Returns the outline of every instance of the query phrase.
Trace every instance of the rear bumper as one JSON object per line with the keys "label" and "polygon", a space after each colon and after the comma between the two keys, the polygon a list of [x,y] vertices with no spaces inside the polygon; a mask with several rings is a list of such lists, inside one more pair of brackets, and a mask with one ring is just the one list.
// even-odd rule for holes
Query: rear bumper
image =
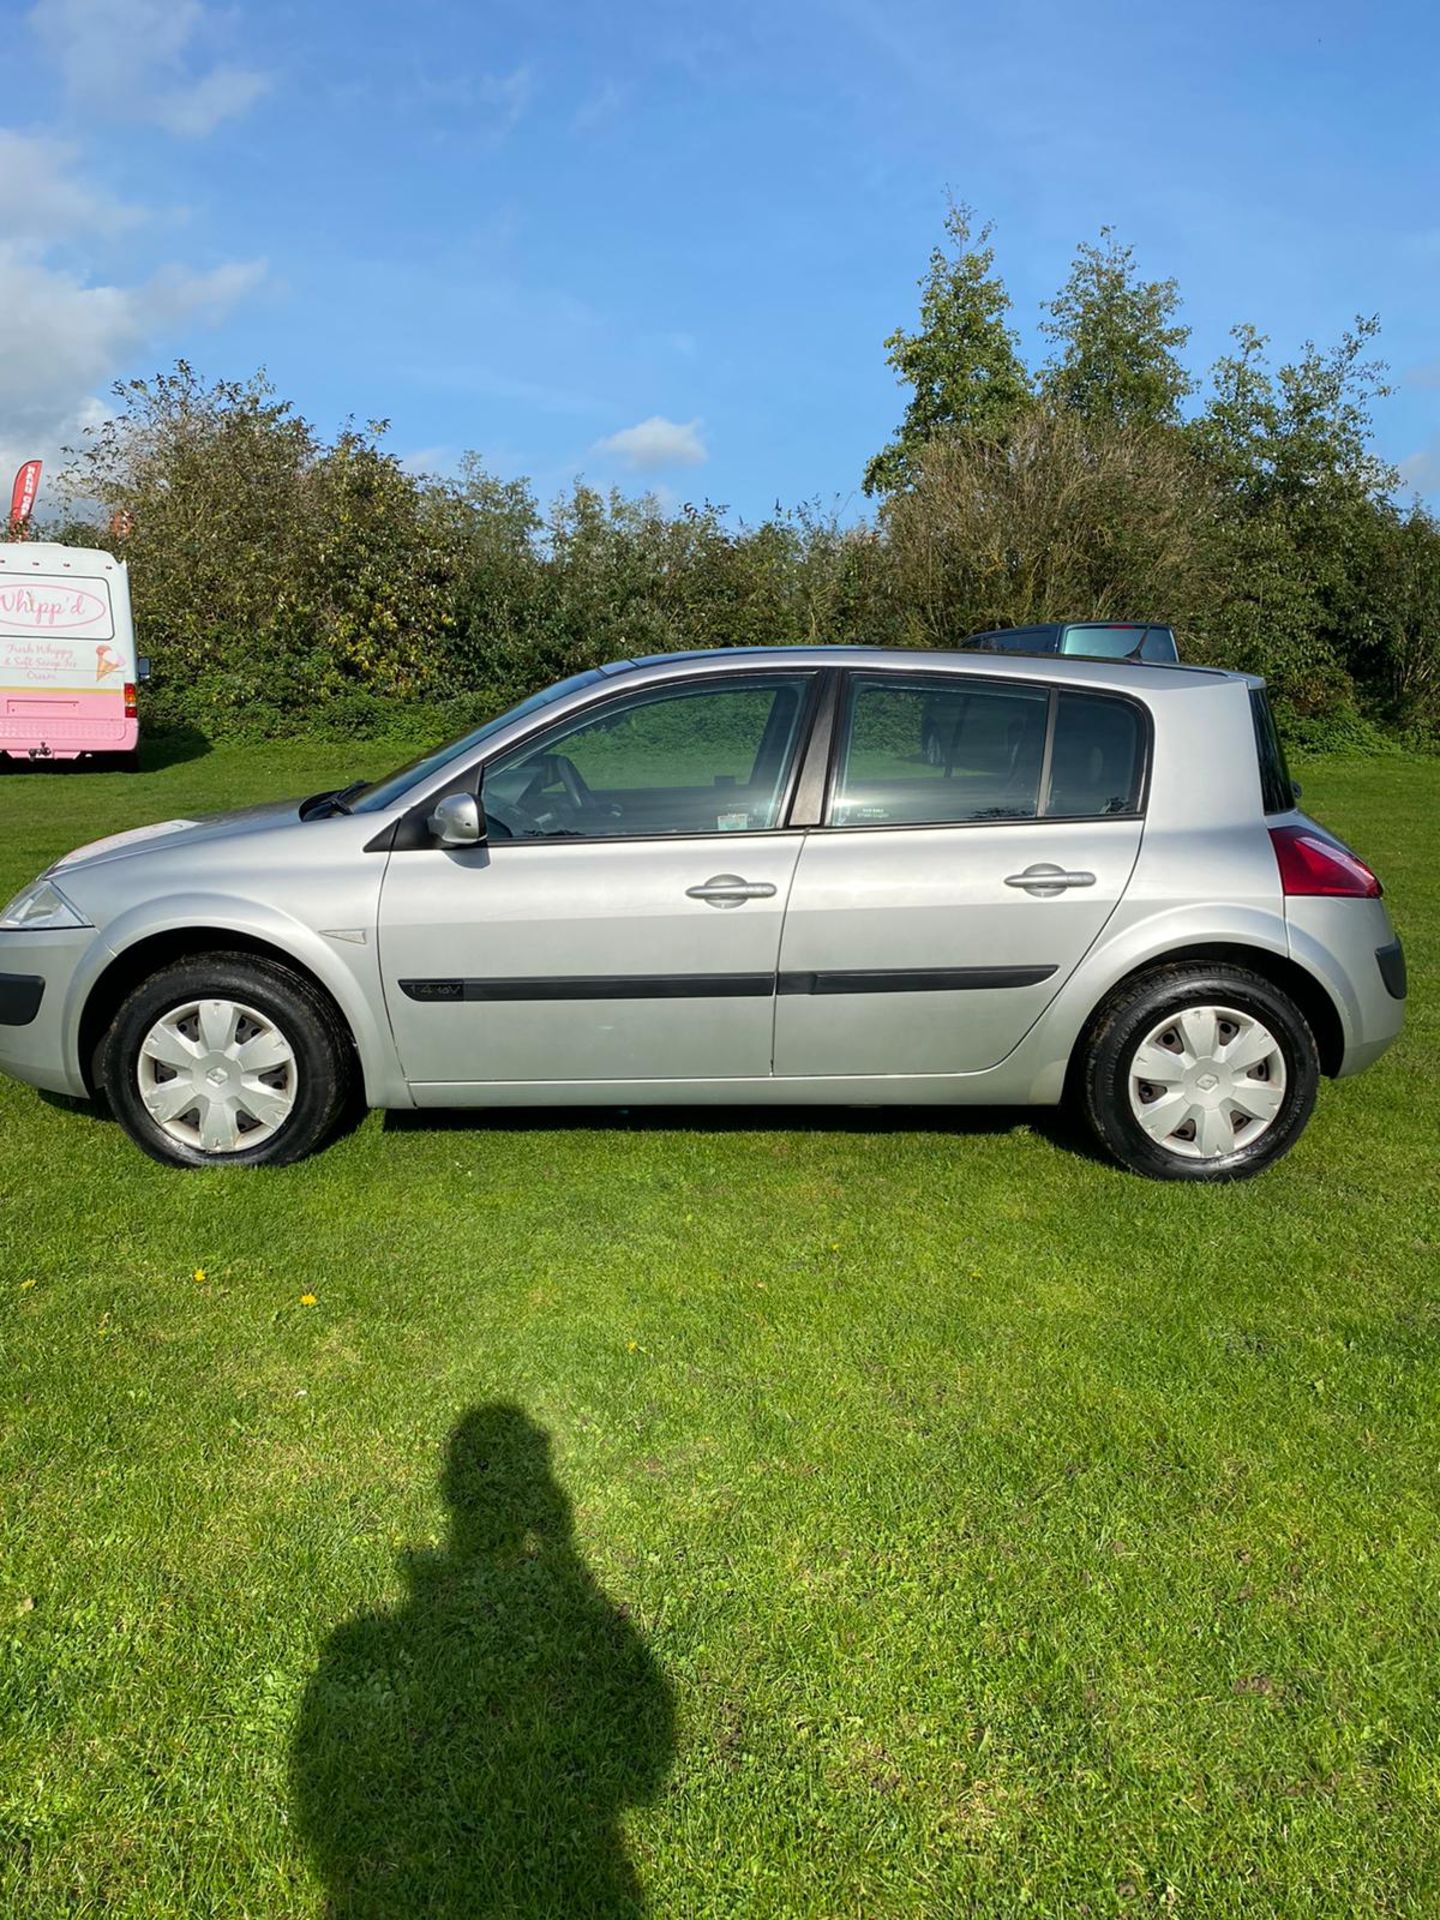
{"label": "rear bumper", "polygon": [[99,937],[93,927],[49,934],[27,933],[0,934],[0,1072],[48,1091],[83,1097],[87,1091],[79,1065],[75,1034],[67,1017],[78,970]]}
{"label": "rear bumper", "polygon": [[139,720],[117,711],[112,715],[77,720],[57,719],[46,724],[28,718],[0,715],[0,755],[20,761],[72,760],[88,754],[130,752],[138,746]]}
{"label": "rear bumper", "polygon": [[1403,951],[1382,901],[1341,898],[1290,897],[1285,904],[1292,957],[1321,980],[1340,1014],[1346,1044],[1338,1076],[1347,1076],[1369,1067],[1388,1049],[1403,1028],[1406,983]]}

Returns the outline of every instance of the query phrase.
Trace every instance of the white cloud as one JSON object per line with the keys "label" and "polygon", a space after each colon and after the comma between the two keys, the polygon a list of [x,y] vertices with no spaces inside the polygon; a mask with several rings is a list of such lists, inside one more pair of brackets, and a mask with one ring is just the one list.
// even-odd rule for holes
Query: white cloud
{"label": "white cloud", "polygon": [[138,355],[182,326],[214,324],[257,285],[264,272],[262,263],[231,263],[203,273],[168,267],[137,286],[95,285],[0,242],[0,481],[24,458],[42,456],[53,472],[63,447],[77,445],[86,427],[96,425],[110,411],[100,395],[106,385]]}
{"label": "white cloud", "polygon": [[447,478],[455,468],[459,457],[453,447],[442,443],[416,449],[399,456],[399,464],[403,471],[417,479]]}
{"label": "white cloud", "polygon": [[594,452],[620,459],[634,472],[656,472],[671,468],[699,466],[708,459],[708,452],[700,433],[700,419],[681,424],[656,415],[596,442]]}
{"label": "white cloud", "polygon": [[572,132],[580,136],[596,133],[620,121],[629,104],[630,89],[607,77],[596,89],[588,93],[574,112],[571,123]]}
{"label": "white cloud", "polygon": [[[51,135],[0,127],[0,488],[21,459],[38,455],[53,472],[64,447],[78,445],[86,428],[104,419],[110,408],[103,396],[111,381],[189,330],[215,324],[256,287],[266,270],[260,262],[231,262],[203,270],[170,263],[121,281],[101,263],[116,257],[115,239],[147,221],[146,209],[121,203],[86,175],[79,146]],[[102,11],[93,0],[44,0],[39,13]],[[154,0],[138,0],[139,16],[153,10]],[[56,499],[48,487],[42,508]]]}
{"label": "white cloud", "polygon": [[490,129],[491,137],[497,141],[505,139],[514,129],[527,110],[532,100],[534,88],[533,76],[529,68],[523,66],[504,76],[483,76],[478,89],[481,102],[492,116]]}
{"label": "white cloud", "polygon": [[1440,491],[1440,436],[1399,462],[1397,468],[1403,488],[1423,495],[1430,495]]}
{"label": "white cloud", "polygon": [[72,144],[42,135],[30,135],[0,126],[0,241],[49,248],[63,241],[96,233],[112,233],[144,219],[140,209],[126,207],[76,174],[78,151]]}
{"label": "white cloud", "polygon": [[248,110],[270,85],[265,75],[253,69],[207,58],[206,46],[221,21],[198,0],[37,0],[29,16],[30,25],[59,70],[70,104],[81,116],[98,121],[144,121],[183,137],[201,137]]}

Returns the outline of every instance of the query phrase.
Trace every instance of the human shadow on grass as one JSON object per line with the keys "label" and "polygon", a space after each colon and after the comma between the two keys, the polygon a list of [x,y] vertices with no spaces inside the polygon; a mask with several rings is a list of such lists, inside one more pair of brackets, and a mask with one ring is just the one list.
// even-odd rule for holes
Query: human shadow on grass
{"label": "human shadow on grass", "polygon": [[444,1547],[405,1555],[408,1596],[398,1608],[348,1620],[330,1636],[304,1699],[293,1748],[292,1777],[299,1826],[327,1890],[329,1920],[636,1919],[646,1907],[620,1831],[621,1811],[654,1798],[666,1776],[674,1748],[672,1692],[638,1630],[600,1588],[574,1546],[570,1502],[553,1475],[548,1435],[515,1406],[496,1403],[469,1411],[451,1435],[441,1483],[451,1525]]}

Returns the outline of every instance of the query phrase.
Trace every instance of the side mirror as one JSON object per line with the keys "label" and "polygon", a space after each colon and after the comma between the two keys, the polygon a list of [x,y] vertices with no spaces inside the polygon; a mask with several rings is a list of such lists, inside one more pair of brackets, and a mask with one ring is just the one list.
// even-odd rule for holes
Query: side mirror
{"label": "side mirror", "polygon": [[136,670],[138,683],[147,683],[151,678],[151,663],[148,656],[138,656]]}
{"label": "side mirror", "polygon": [[483,845],[487,838],[486,822],[478,801],[473,794],[455,792],[446,795],[438,802],[427,823],[430,832],[441,846],[455,848]]}

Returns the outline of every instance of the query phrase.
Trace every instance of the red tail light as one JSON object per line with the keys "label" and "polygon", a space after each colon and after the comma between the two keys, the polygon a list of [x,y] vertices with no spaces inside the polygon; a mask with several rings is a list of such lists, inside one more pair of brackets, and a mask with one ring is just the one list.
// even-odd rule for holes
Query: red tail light
{"label": "red tail light", "polygon": [[1378,877],[1356,856],[1305,827],[1289,826],[1270,829],[1285,896],[1379,898],[1383,890]]}
{"label": "red tail light", "polygon": [[138,717],[137,688],[135,683],[124,683],[124,712],[127,719]]}

